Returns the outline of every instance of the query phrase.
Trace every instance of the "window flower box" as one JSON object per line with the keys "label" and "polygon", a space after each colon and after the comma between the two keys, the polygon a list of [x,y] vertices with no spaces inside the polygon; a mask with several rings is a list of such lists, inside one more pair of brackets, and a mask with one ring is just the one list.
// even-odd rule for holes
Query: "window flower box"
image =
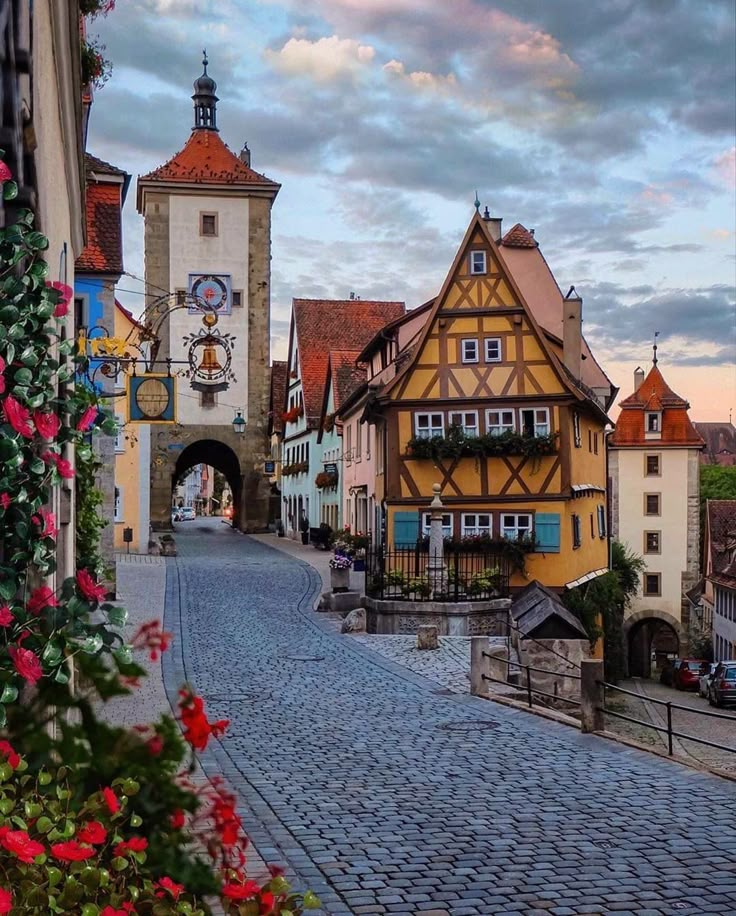
{"label": "window flower box", "polygon": [[557,434],[531,436],[508,432],[498,435],[471,436],[453,428],[447,435],[411,438],[407,444],[405,457],[421,459],[429,458],[434,459],[465,457],[524,456],[534,458],[555,454],[557,450]]}

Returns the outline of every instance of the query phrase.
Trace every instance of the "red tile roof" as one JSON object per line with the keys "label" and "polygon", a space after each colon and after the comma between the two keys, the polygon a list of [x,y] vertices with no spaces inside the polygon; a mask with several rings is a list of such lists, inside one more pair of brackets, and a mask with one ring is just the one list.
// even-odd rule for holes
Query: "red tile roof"
{"label": "red tile roof", "polygon": [[323,389],[330,350],[361,350],[383,326],[405,314],[405,303],[396,301],[293,299],[293,313],[296,338],[292,345],[298,347],[302,386],[308,426],[313,429],[318,426],[323,397]]}
{"label": "red tile roof", "polygon": [[287,361],[273,361],[271,368],[270,396],[269,413],[270,428],[272,432],[281,433],[283,430],[283,422],[282,415],[286,389],[287,385]]}
{"label": "red tile roof", "polygon": [[521,224],[517,222],[504,236],[501,244],[507,247],[526,248],[537,248],[538,244],[535,239],[533,234]]}
{"label": "red tile roof", "polygon": [[[702,447],[705,443],[693,426],[688,415],[689,404],[668,386],[657,366],[653,366],[649,373],[636,391],[620,403],[621,412],[609,442],[613,447],[630,446],[658,447],[665,446]],[[645,427],[645,415],[646,411],[662,411],[661,436],[655,440],[646,438]]]}
{"label": "red tile roof", "polygon": [[352,393],[367,382],[367,373],[366,368],[355,365],[360,354],[360,350],[330,350],[329,358],[334,405],[336,412]]}
{"label": "red tile roof", "polygon": [[161,166],[149,173],[141,177],[141,181],[181,182],[227,184],[254,184],[269,185],[276,189],[280,187],[265,176],[253,170],[231,151],[216,131],[205,129],[193,130],[183,149]]}
{"label": "red tile roof", "polygon": [[701,463],[712,465],[729,466],[736,466],[736,428],[731,422],[694,422],[694,426],[698,434],[706,441],[706,448],[701,454]]}
{"label": "red tile roof", "polygon": [[[74,264],[77,273],[98,273],[119,275],[123,272],[122,219],[122,204],[126,187],[127,173],[89,154],[85,154],[86,178],[86,223],[87,243]],[[106,176],[114,180],[105,180]]]}

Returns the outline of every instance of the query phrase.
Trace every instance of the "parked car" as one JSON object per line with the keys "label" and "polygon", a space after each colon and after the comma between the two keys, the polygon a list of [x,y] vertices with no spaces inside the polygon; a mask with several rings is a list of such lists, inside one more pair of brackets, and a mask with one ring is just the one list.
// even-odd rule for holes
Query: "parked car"
{"label": "parked car", "polygon": [[718,663],[711,679],[709,687],[709,701],[711,705],[721,707],[727,704],[736,702],[736,659]]}
{"label": "parked car", "polygon": [[176,522],[181,521],[181,509],[177,507],[172,509],[171,514],[171,519],[172,523]]}
{"label": "parked car", "polygon": [[699,682],[701,667],[705,663],[703,659],[682,659],[674,675],[674,685],[676,689],[683,690],[697,690],[699,686]]}
{"label": "parked car", "polygon": [[660,674],[660,683],[666,686],[673,686],[674,678],[681,661],[678,657],[669,661],[663,668]]}
{"label": "parked car", "polygon": [[194,507],[188,506],[180,509],[181,521],[188,521],[196,519],[196,513]]}
{"label": "parked car", "polygon": [[710,680],[718,665],[714,662],[709,663],[705,663],[701,668],[699,680],[699,695],[704,698],[707,698],[709,694]]}

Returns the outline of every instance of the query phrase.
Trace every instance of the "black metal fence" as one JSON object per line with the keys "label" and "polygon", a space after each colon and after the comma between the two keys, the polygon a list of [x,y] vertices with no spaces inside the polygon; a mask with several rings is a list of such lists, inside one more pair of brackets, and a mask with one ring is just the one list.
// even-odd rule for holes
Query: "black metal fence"
{"label": "black metal fence", "polygon": [[511,563],[507,557],[490,551],[445,550],[441,556],[416,546],[389,550],[382,547],[369,548],[366,552],[366,596],[383,600],[438,601],[455,602],[464,601],[479,601],[508,597],[511,572]]}

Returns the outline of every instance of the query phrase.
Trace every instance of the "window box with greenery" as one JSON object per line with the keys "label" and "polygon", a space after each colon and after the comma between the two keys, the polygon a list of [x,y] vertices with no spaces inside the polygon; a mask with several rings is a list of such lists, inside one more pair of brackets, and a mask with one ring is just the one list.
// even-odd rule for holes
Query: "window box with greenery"
{"label": "window box with greenery", "polygon": [[304,410],[302,405],[297,405],[282,413],[282,419],[285,423],[294,422],[304,415]]}
{"label": "window box with greenery", "polygon": [[555,454],[557,450],[557,434],[541,435],[524,435],[512,432],[507,432],[497,435],[469,436],[456,427],[451,427],[446,435],[428,437],[412,437],[407,444],[406,457],[418,459],[435,459],[465,457],[523,456],[537,458]]}
{"label": "window box with greenery", "polygon": [[328,489],[337,487],[338,481],[338,473],[319,472],[315,478],[315,486],[319,489]]}
{"label": "window box with greenery", "polygon": [[282,467],[282,476],[291,476],[308,472],[309,468],[309,463],[306,461],[301,461]]}

